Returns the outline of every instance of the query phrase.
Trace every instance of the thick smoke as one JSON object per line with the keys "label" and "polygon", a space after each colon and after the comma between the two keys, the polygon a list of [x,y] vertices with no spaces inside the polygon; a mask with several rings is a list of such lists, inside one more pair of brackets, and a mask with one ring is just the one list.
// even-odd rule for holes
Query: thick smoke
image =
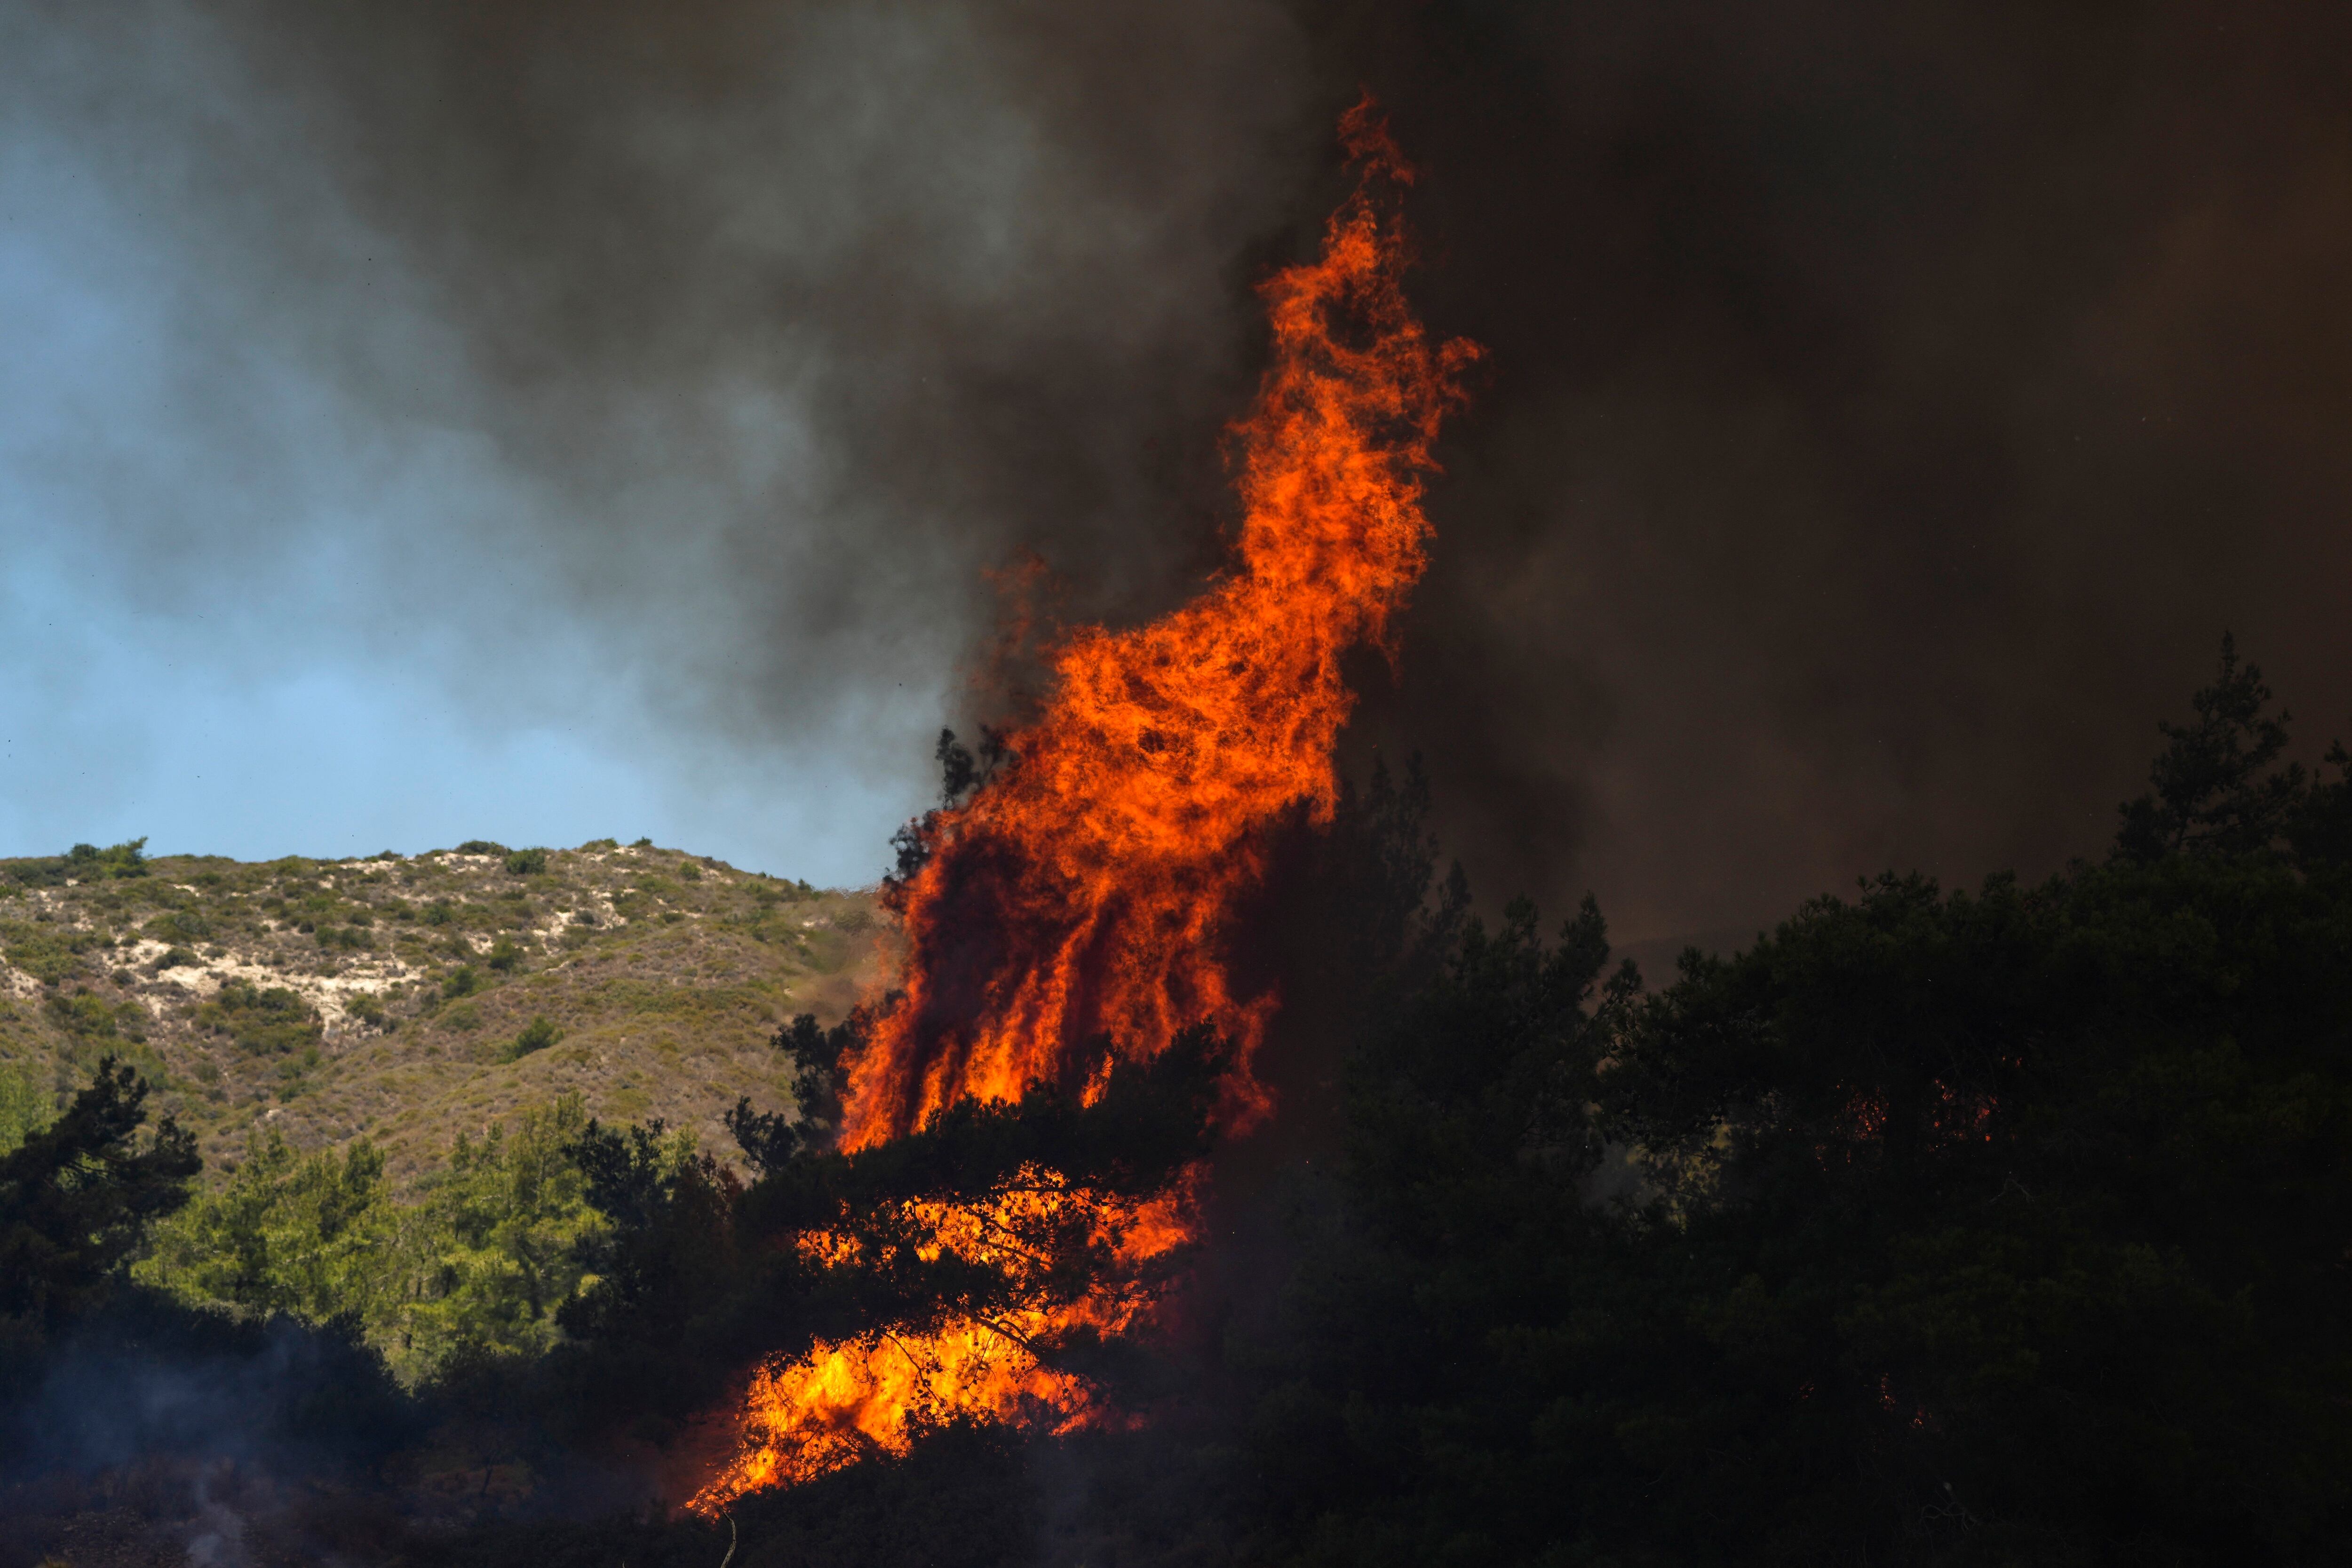
{"label": "thick smoke", "polygon": [[1526,887],[1555,909],[1590,885],[1632,937],[1743,927],[1878,866],[2042,869],[2103,842],[2153,738],[2231,625],[2322,737],[2347,725],[2347,308],[2345,16],[2318,6],[1465,4],[591,5],[151,0],[142,6],[18,5],[0,29],[13,183],[152,316],[92,326],[97,363],[127,359],[177,439],[131,447],[9,433],[77,509],[88,570],[203,634],[212,659],[265,668],[291,634],[427,664],[483,714],[568,706],[615,734],[646,713],[665,745],[756,778],[745,757],[821,750],[912,800],[934,725],[995,612],[982,572],[1038,551],[1076,615],[1129,621],[1181,600],[1219,559],[1219,425],[1244,404],[1258,340],[1249,279],[1306,242],[1332,193],[1331,119],[1367,83],[1420,162],[1431,325],[1489,345],[1494,373],[1432,499],[1440,543],[1392,683],[1376,659],[1353,748],[1427,753],[1446,831],[1488,897]]}
{"label": "thick smoke", "polygon": [[[1332,170],[1327,106],[1305,92],[1301,34],[1267,5],[312,5],[153,0],[141,6],[19,6],[0,27],[20,245],[54,276],[43,298],[89,298],[45,326],[37,347],[69,396],[22,371],[9,402],[12,477],[54,503],[20,525],[26,549],[71,558],[60,573],[187,628],[192,653],[236,674],[324,643],[427,668],[487,723],[557,714],[620,745],[648,715],[660,745],[743,775],[777,750],[820,754],[904,799],[866,822],[858,873],[883,868],[890,827],[926,793],[929,737],[998,606],[985,574],[1034,553],[1065,585],[1070,615],[1127,619],[1171,603],[1219,558],[1219,430],[1249,388],[1253,261],[1318,204],[1299,193]],[[138,440],[103,427],[107,410],[132,414]]]}
{"label": "thick smoke", "polygon": [[2352,727],[2352,446],[2347,446],[2352,106],[2340,79],[2352,16],[2309,5],[2132,5],[2084,7],[1791,4],[1334,8],[1324,35],[1395,108],[1398,134],[1429,166],[1419,214],[1435,262],[1422,287],[1433,324],[1489,343],[1496,376],[1432,507],[1442,545],[1368,737],[1430,753],[1440,809],[1484,893],[1598,891],[1617,928],[1637,937],[1754,925],[1886,865],[1970,876],[2000,865],[2038,873],[2107,841],[2117,801],[2141,786],[2158,715],[2180,716],[2231,626],[2300,714],[2310,750]]}

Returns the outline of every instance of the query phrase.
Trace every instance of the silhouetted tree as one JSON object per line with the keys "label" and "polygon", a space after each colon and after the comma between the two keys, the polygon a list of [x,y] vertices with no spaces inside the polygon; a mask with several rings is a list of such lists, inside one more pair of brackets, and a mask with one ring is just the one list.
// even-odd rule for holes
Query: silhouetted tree
{"label": "silhouetted tree", "polygon": [[112,1281],[117,1268],[140,1244],[149,1223],[177,1209],[188,1200],[188,1183],[201,1166],[193,1137],[166,1116],[148,1141],[136,1136],[145,1122],[148,1084],[134,1070],[109,1055],[64,1113],[0,1160],[0,1315],[52,1330],[89,1311]]}

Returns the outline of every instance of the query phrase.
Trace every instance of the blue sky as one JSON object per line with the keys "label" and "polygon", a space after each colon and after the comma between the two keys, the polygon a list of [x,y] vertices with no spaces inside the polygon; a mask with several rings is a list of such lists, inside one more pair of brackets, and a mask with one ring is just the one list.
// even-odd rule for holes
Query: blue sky
{"label": "blue sky", "polygon": [[1214,14],[1171,25],[1199,61],[1116,161],[1097,156],[1086,102],[1054,85],[1065,46],[956,4],[782,7],[726,44],[739,74],[723,89],[620,41],[531,35],[521,73],[483,73],[488,39],[399,8],[241,10],[186,0],[131,0],[121,7],[18,6],[0,15],[0,855],[148,836],[152,850],[260,857],[419,851],[477,837],[552,845],[637,835],[821,883],[870,883],[932,786],[931,740],[995,612],[985,572],[1043,548],[1088,616],[1151,608],[1119,593],[1180,588],[1200,530],[1154,528],[1171,505],[1144,479],[1146,440],[1177,413],[1208,433],[1230,410],[1249,303],[1230,266],[1241,240],[1281,214],[1325,137],[1318,111],[1287,166],[1263,154],[1289,105],[1277,47]]}
{"label": "blue sky", "polygon": [[[155,212],[152,190],[54,127],[18,119],[0,159],[0,853],[24,854],[145,834],[153,849],[262,856],[417,851],[475,837],[559,844],[643,834],[769,871],[840,884],[870,881],[884,862],[889,830],[922,802],[924,747],[946,674],[878,692],[851,681],[841,707],[783,740],[727,741],[651,687],[646,627],[588,614],[546,584],[565,568],[542,525],[557,499],[467,425],[467,388],[446,331],[413,303],[383,306],[372,328],[383,352],[427,391],[409,413],[361,401],[304,336],[334,297],[280,311],[238,279],[239,242],[184,211]],[[707,617],[714,607],[670,581],[667,608]],[[666,548],[674,574],[693,539]],[[268,288],[267,266],[242,272]]]}

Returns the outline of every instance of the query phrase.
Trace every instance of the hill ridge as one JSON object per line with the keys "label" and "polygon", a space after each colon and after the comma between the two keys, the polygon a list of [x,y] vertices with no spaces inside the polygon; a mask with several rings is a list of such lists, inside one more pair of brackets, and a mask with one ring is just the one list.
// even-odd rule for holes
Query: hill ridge
{"label": "hill ridge", "polygon": [[109,1051],[131,1060],[156,1083],[155,1107],[197,1132],[210,1174],[235,1167],[249,1134],[275,1127],[298,1149],[338,1145],[365,1135],[383,1146],[396,1182],[444,1150],[461,1127],[475,1135],[527,1106],[577,1092],[590,1114],[625,1121],[659,1116],[723,1147],[719,1114],[741,1094],[763,1111],[789,1108],[788,1074],[766,1041],[780,1020],[802,1010],[831,1021],[856,1000],[890,936],[870,890],[823,890],[672,849],[600,839],[572,850],[511,850],[481,840],[418,854],[245,862],[210,855],[145,856],[142,843],[0,861],[0,1072],[58,1104]]}

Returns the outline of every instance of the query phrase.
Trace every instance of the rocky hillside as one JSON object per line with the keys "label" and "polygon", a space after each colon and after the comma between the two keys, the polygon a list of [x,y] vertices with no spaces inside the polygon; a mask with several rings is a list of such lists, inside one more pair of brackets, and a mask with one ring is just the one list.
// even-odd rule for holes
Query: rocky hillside
{"label": "rocky hillside", "polygon": [[803,1010],[837,1019],[883,956],[888,936],[869,894],[822,891],[667,849],[601,841],[572,850],[517,850],[480,841],[407,858],[247,862],[205,856],[144,857],[136,844],[0,864],[0,1099],[60,1101],[109,1051],[134,1061],[159,1088],[155,1104],[199,1133],[209,1171],[236,1157],[256,1128],[277,1127],[297,1149],[337,1144],[364,1133],[384,1148],[396,1180],[443,1151],[461,1127],[476,1134],[518,1109],[577,1091],[591,1114],[621,1121],[661,1117],[723,1150],[719,1114],[741,1094],[764,1110],[787,1105],[786,1071],[768,1041],[779,1020]]}

